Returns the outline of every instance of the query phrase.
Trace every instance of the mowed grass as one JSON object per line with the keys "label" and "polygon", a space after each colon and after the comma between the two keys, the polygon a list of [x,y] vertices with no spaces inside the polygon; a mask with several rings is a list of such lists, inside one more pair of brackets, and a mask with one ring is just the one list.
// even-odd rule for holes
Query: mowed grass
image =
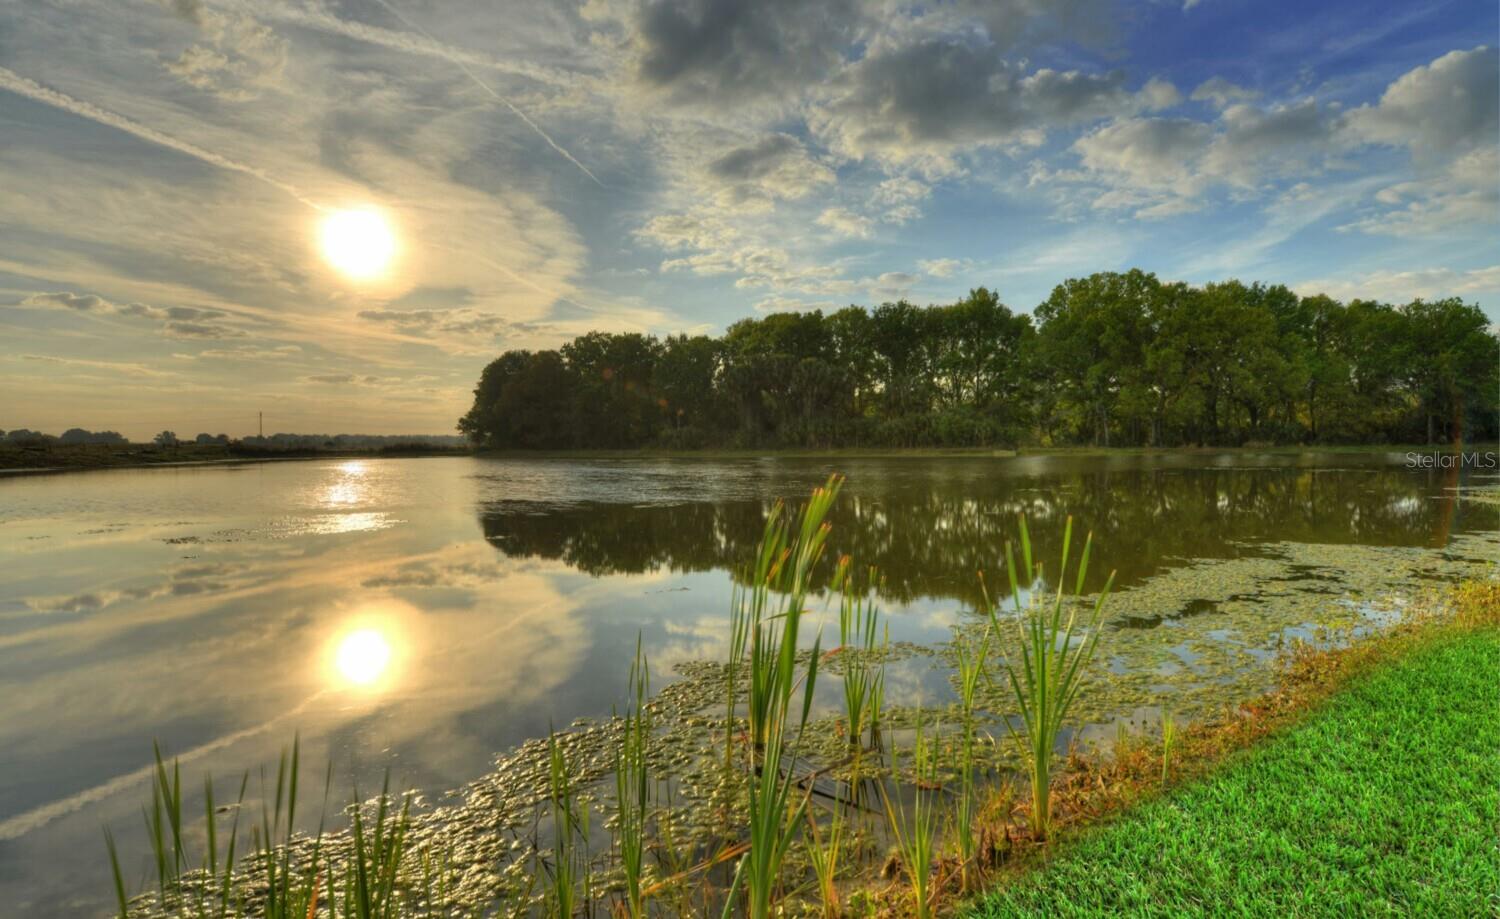
{"label": "mowed grass", "polygon": [[977,903],[972,917],[1049,916],[1500,916],[1500,855],[1497,851],[1497,816],[1500,812],[1500,632],[1486,629],[1440,640],[1356,682],[1296,727],[1228,761],[1212,776],[1129,812],[1118,820],[1068,839],[1047,866],[998,889]]}

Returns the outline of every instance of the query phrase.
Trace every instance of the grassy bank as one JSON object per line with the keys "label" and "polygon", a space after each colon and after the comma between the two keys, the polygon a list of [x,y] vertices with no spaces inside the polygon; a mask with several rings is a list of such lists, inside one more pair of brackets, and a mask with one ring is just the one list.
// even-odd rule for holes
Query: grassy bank
{"label": "grassy bank", "polygon": [[1214,774],[1140,806],[1110,824],[1076,833],[1043,868],[1002,887],[976,906],[974,917],[1161,915],[1484,915],[1500,908],[1500,862],[1495,843],[1495,817],[1500,797],[1500,631],[1491,626],[1469,631],[1442,630],[1432,638],[1408,638],[1370,672],[1357,676],[1298,725],[1230,758]]}

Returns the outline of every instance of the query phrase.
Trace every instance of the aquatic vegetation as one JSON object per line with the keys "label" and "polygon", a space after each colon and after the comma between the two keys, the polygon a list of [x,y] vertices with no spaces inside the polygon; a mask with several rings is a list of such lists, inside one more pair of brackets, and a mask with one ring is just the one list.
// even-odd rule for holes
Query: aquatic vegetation
{"label": "aquatic vegetation", "polygon": [[810,808],[806,811],[807,827],[804,839],[807,856],[815,876],[821,915],[828,919],[834,919],[842,914],[842,905],[838,887],[838,880],[845,841],[845,824],[842,804],[837,801],[831,806],[826,841],[819,827],[817,818]]}
{"label": "aquatic vegetation", "polygon": [[[841,559],[831,578],[822,562],[837,477],[794,519],[776,505],[733,600],[730,660],[684,662],[655,694],[639,639],[624,714],[575,724],[510,751],[452,802],[428,810],[383,791],[346,830],[313,838],[291,832],[299,785],[296,745],[267,786],[252,858],[235,860],[238,827],[217,825],[208,783],[205,833],[188,832],[181,816],[184,794],[177,768],[158,757],[153,801],[145,814],[158,874],[151,904],[129,902],[112,835],[105,833],[122,916],[261,916],[267,903],[300,919],[315,900],[320,915],[458,916],[499,906],[505,915],[766,915],[815,909],[827,916],[863,908],[861,885],[873,872],[867,854],[894,843],[906,886],[877,895],[922,915],[961,890],[976,890],[993,867],[1061,828],[1121,806],[1195,770],[1203,756],[1197,727],[1276,679],[1275,663],[1299,645],[1325,649],[1386,628],[1432,580],[1491,570],[1496,534],[1464,534],[1442,549],[1262,543],[1238,558],[1189,560],[1119,592],[1085,593],[1090,540],[1075,571],[1070,568],[1071,520],[1063,533],[1063,565],[1054,583],[1034,562],[1023,518],[1018,562],[1006,546],[1014,613],[989,604],[953,615],[953,642],[933,648],[892,641],[875,606],[875,575],[857,579],[852,561]],[[1059,765],[1068,745],[1105,740],[1116,725],[1121,764]],[[840,648],[824,654],[804,622],[808,605],[837,602]],[[950,670],[955,702],[941,704],[941,730],[932,709],[908,704],[927,673]],[[1013,808],[1012,766],[1027,775],[1032,806]],[[610,817],[608,838],[591,838],[591,809],[599,799]],[[987,733],[990,720],[1006,722],[1016,746],[995,747]],[[908,757],[882,754],[883,743],[917,737]],[[866,789],[882,796],[867,817],[856,800]],[[1161,748],[1143,741],[1161,710]],[[1151,628],[1116,628],[1126,616],[1153,623]],[[841,677],[840,689],[816,685],[827,672]],[[1013,817],[1030,815],[1032,831],[1019,833]],[[813,799],[814,785],[835,803],[826,809]],[[1112,786],[1097,793],[1082,783],[1101,778]],[[206,836],[206,852],[185,851]]]}
{"label": "aquatic vegetation", "polygon": [[850,560],[847,556],[840,560],[840,573],[835,580],[840,592],[839,628],[840,632],[840,658],[846,725],[850,744],[856,747],[862,746],[864,731],[869,730],[871,748],[877,744],[879,706],[883,698],[884,668],[883,659],[877,660],[876,630],[878,615],[872,589],[877,579],[875,570],[870,568],[863,588],[858,583]]}
{"label": "aquatic vegetation", "polygon": [[1162,761],[1161,780],[1164,785],[1168,778],[1171,759],[1177,742],[1177,724],[1170,711],[1163,710],[1161,717],[1162,753]]}
{"label": "aquatic vegetation", "polygon": [[[377,803],[373,823],[366,824],[357,788],[355,788],[351,832],[353,848],[342,866],[344,874],[342,911],[338,899],[340,888],[333,868],[329,872],[329,907],[331,916],[346,919],[385,919],[398,915],[403,902],[399,898],[398,878],[406,851],[410,822],[411,794],[403,795],[399,810],[392,810],[388,771]],[[288,919],[316,914],[318,883],[316,875],[311,886],[312,895],[306,911],[299,913],[287,912]]]}
{"label": "aquatic vegetation", "polygon": [[547,904],[548,914],[566,919],[573,916],[580,899],[580,887],[585,898],[588,892],[590,811],[588,805],[579,798],[567,754],[554,731],[549,736],[549,783],[553,836],[552,857],[548,866],[549,886]]}
{"label": "aquatic vegetation", "polygon": [[[887,817],[887,828],[894,839],[901,863],[900,867],[911,888],[914,915],[920,919],[929,919],[933,914],[935,893],[938,885],[933,876],[936,865],[940,801],[942,793],[937,762],[930,741],[924,734],[923,723],[918,717],[908,776],[912,800],[909,808],[882,785],[881,790]],[[893,766],[893,776],[899,776],[899,770]]]}
{"label": "aquatic vegetation", "polygon": [[[1028,756],[1026,762],[1031,788],[1031,830],[1036,839],[1046,839],[1050,823],[1050,771],[1059,732],[1079,689],[1079,668],[1090,660],[1098,643],[1104,603],[1114,578],[1112,574],[1093,603],[1093,613],[1078,644],[1074,645],[1077,607],[1073,605],[1064,620],[1065,596],[1072,531],[1072,517],[1066,521],[1055,598],[1044,606],[1039,585],[1044,584],[1042,565],[1033,563],[1030,539],[1024,516],[1019,518],[1021,554],[1028,587],[1024,600],[1011,543],[1006,543],[1005,554],[1019,633],[1021,659],[1018,667],[1007,658],[1004,668],[1027,731],[1024,740],[1017,735],[1018,744],[1024,743]],[[1087,536],[1075,579],[1073,595],[1082,595],[1092,546],[1092,534]],[[1001,628],[994,606],[986,600],[986,611],[996,632]]]}
{"label": "aquatic vegetation", "polygon": [[[843,482],[837,475],[810,496],[793,534],[780,503],[769,514],[753,572],[734,615],[735,631],[744,633],[749,677],[750,742],[747,747],[750,776],[748,787],[749,849],[737,864],[735,882],[744,884],[751,919],[765,919],[770,915],[783,861],[800,828],[807,805],[793,773],[798,758],[796,747],[787,748],[805,728],[814,696],[821,640],[817,640],[799,677],[797,641],[813,570],[822,556],[829,529],[824,520]],[[799,714],[791,707],[800,681],[802,698]]]}
{"label": "aquatic vegetation", "polygon": [[652,728],[647,702],[649,695],[649,668],[638,637],[630,678],[632,700],[622,719],[621,737],[615,758],[616,814],[615,834],[625,884],[626,906],[629,916],[638,919],[645,914],[644,870],[647,851],[647,825],[649,817],[651,779],[647,756]]}
{"label": "aquatic vegetation", "polygon": [[976,645],[963,635],[957,637],[954,646],[956,656],[961,728],[959,764],[959,794],[954,813],[954,826],[961,867],[962,886],[967,890],[971,882],[979,845],[976,817],[977,802],[975,768],[976,696],[989,655],[992,633],[986,628]]}

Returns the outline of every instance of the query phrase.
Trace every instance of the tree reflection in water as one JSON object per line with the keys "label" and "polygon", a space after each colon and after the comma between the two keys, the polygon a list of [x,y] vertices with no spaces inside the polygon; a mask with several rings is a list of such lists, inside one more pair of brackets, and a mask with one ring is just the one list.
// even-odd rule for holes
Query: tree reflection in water
{"label": "tree reflection in water", "polygon": [[[1094,531],[1099,558],[1119,572],[1118,586],[1127,587],[1190,558],[1230,558],[1254,552],[1254,543],[1275,541],[1428,547],[1466,530],[1494,528],[1496,508],[1460,502],[1451,475],[1410,471],[1398,462],[1378,455],[1247,458],[1244,454],[1165,457],[938,458],[837,463],[849,476],[845,494],[832,513],[830,550],[880,568],[885,599],[906,602],[925,596],[975,601],[976,571],[996,568],[1004,540],[1014,532],[1015,514],[1024,511],[1033,522],[1039,557],[1057,554],[1063,515]],[[610,496],[567,502],[489,500],[481,504],[480,521],[488,543],[510,556],[559,560],[592,576],[660,571],[732,570],[750,556],[772,500],[804,494],[835,462],[790,460],[743,469],[720,490],[698,485],[679,498],[661,493],[640,504]]]}

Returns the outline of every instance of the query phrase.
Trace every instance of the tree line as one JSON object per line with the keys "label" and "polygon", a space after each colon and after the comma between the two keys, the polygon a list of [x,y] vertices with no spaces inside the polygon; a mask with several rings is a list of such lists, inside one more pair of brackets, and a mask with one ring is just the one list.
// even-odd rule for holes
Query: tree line
{"label": "tree line", "polygon": [[491,449],[577,449],[751,447],[1098,445],[1123,446],[1448,442],[1496,437],[1500,342],[1480,308],[1456,298],[1400,305],[1295,294],[1287,286],[1231,281],[1194,286],[1135,270],[1066,280],[1030,315],[1014,312],[982,286],[954,304],[919,307],[903,300],[875,307],[774,314],[735,322],[722,336],[586,333],[554,350],[509,350],[485,367],[459,430],[478,446]]}

